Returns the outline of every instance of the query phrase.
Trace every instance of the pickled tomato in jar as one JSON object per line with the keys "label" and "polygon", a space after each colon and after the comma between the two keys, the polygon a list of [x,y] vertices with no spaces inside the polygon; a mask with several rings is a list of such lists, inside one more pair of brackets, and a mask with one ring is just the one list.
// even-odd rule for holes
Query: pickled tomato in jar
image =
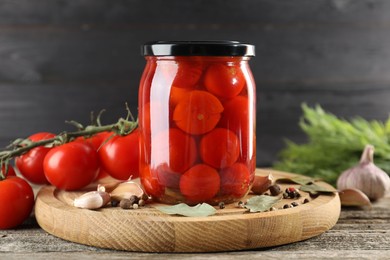
{"label": "pickled tomato in jar", "polygon": [[140,82],[139,95],[140,166],[140,178],[145,191],[157,201],[169,204],[185,203],[192,205],[205,202],[216,206],[219,202],[230,203],[238,201],[248,193],[253,183],[256,165],[255,112],[256,88],[249,65],[250,57],[254,56],[254,46],[233,41],[159,41],[143,44],[142,52],[147,62]]}

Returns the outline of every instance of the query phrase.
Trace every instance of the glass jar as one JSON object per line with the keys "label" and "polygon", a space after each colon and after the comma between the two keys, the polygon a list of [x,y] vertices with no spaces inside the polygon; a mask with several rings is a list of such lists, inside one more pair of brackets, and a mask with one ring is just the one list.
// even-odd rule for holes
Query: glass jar
{"label": "glass jar", "polygon": [[158,41],[144,44],[141,50],[147,62],[140,84],[139,95],[140,166],[140,178],[145,191],[157,201],[170,204],[183,202],[192,205],[204,202],[215,205],[220,202],[229,203],[238,201],[248,193],[253,182],[256,165],[255,112],[256,89],[248,61],[254,54],[254,46],[233,41],[202,41],[164,42]]}

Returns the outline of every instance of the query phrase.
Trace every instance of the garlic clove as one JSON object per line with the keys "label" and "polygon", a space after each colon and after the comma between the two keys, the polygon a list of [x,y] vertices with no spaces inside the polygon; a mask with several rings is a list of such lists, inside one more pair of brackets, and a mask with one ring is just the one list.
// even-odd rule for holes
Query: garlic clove
{"label": "garlic clove", "polygon": [[112,199],[119,201],[123,200],[124,199],[130,199],[130,197],[134,195],[139,198],[143,196],[144,192],[140,185],[132,181],[128,181],[126,182],[120,183],[116,188],[112,190],[110,194]]}
{"label": "garlic clove", "polygon": [[86,209],[97,209],[102,207],[109,203],[111,199],[110,195],[106,192],[100,191],[92,191],[86,193],[75,199],[74,198],[73,205],[76,207]]}
{"label": "garlic clove", "polygon": [[273,184],[274,180],[274,179],[271,173],[267,176],[261,176],[257,175],[255,176],[253,184],[251,190],[253,193],[259,195],[263,193],[267,190],[268,190],[271,185]]}
{"label": "garlic clove", "polygon": [[342,206],[357,206],[361,207],[363,206],[367,206],[371,209],[371,203],[369,199],[366,194],[365,194],[361,191],[357,189],[346,189],[339,192],[340,201]]}
{"label": "garlic clove", "polygon": [[362,154],[361,159],[359,164],[343,172],[339,177],[337,181],[337,186],[338,190],[351,189],[357,189],[361,191],[367,195],[369,199],[374,200],[379,199],[383,197],[389,192],[390,188],[390,178],[388,174],[381,169],[376,166],[373,162],[374,147],[371,145],[367,145],[364,150]]}

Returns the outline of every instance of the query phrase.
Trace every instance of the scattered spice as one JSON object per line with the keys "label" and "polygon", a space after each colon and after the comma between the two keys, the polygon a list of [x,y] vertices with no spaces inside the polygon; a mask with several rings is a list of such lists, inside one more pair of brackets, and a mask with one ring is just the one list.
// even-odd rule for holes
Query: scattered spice
{"label": "scattered spice", "polygon": [[223,202],[219,202],[218,206],[220,209],[224,209],[225,207],[225,203]]}
{"label": "scattered spice", "polygon": [[290,207],[290,205],[289,204],[285,204],[283,207],[283,209],[291,208]]}
{"label": "scattered spice", "polygon": [[123,209],[129,209],[133,208],[133,204],[131,203],[130,199],[122,199],[119,204],[119,206]]}
{"label": "scattered spice", "polygon": [[306,198],[303,200],[303,204],[305,204],[309,202],[310,200],[307,198]]}
{"label": "scattered spice", "polygon": [[132,205],[133,210],[134,209],[138,209],[139,207],[139,205],[135,203],[135,204]]}
{"label": "scattered spice", "polygon": [[270,173],[268,176],[261,176],[257,175],[254,177],[254,181],[251,190],[254,194],[260,195],[264,193],[272,184],[274,180],[273,181],[273,177]]}
{"label": "scattered spice", "polygon": [[282,192],[281,187],[277,184],[273,184],[275,185],[270,186],[269,190],[272,196],[276,196],[280,194]]}
{"label": "scattered spice", "polygon": [[299,205],[299,203],[295,201],[290,204],[294,207],[300,206]]}
{"label": "scattered spice", "polygon": [[144,207],[146,203],[145,200],[141,199],[138,201],[138,205],[142,207],[143,205]]}
{"label": "scattered spice", "polygon": [[119,205],[119,201],[114,199],[112,199],[111,202],[111,206],[113,207],[117,207]]}

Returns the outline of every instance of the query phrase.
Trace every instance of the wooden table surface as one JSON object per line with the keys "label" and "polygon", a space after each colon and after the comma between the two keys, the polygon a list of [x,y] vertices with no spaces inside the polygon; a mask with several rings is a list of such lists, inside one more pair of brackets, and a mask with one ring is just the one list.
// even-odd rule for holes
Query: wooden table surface
{"label": "wooden table surface", "polygon": [[164,254],[128,252],[102,249],[78,244],[63,240],[47,233],[39,227],[33,216],[17,229],[11,230],[0,230],[0,259],[71,259],[75,258],[80,259],[118,259],[127,258],[138,259],[161,258],[180,259],[184,258],[199,259],[246,259],[251,258],[260,259],[264,258],[281,259],[292,259],[296,258],[303,259],[323,258],[366,259],[390,259],[390,196],[375,203],[371,210],[365,210],[349,208],[343,208],[338,222],[331,230],[316,237],[300,242],[271,248],[245,251],[216,253],[190,254]]}

